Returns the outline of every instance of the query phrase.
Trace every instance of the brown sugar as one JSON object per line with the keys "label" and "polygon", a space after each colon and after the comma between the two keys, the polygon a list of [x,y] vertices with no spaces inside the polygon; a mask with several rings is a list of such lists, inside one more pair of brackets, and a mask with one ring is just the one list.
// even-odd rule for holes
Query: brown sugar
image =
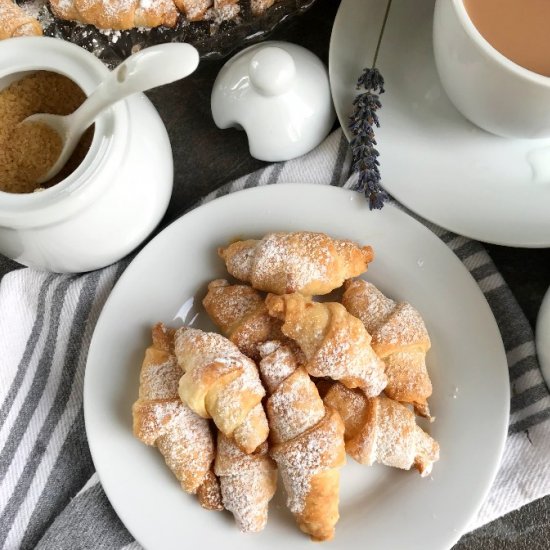
{"label": "brown sugar", "polygon": [[71,158],[57,176],[39,186],[36,181],[52,166],[59,155],[62,145],[61,137],[52,129],[43,124],[32,123],[20,124],[27,117],[36,113],[48,113],[62,115],[67,115],[75,111],[86,98],[84,92],[69,78],[53,72],[40,71],[21,78],[0,92],[0,190],[12,193],[30,193],[39,188],[47,188],[60,182],[73,172],[83,160],[90,146],[93,133],[91,128],[84,134]]}

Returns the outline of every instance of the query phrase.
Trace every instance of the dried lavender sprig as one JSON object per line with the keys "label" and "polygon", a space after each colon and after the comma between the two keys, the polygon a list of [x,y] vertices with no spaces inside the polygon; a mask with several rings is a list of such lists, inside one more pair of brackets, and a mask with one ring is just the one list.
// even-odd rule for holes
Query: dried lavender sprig
{"label": "dried lavender sprig", "polygon": [[378,159],[379,153],[376,148],[376,141],[374,128],[380,126],[377,110],[382,106],[378,94],[384,93],[384,79],[377,68],[366,68],[357,80],[357,89],[365,88],[365,92],[358,95],[353,102],[354,110],[349,120],[349,128],[354,137],[351,141],[352,155],[352,171],[360,173],[355,189],[364,193],[368,200],[370,209],[381,209],[389,196],[381,185],[381,178]]}

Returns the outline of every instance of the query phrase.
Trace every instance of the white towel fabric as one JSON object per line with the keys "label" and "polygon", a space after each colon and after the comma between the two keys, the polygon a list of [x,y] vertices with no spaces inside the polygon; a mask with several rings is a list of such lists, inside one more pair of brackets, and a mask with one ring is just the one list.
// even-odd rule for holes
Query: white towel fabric
{"label": "white towel fabric", "polygon": [[[124,261],[105,269],[84,275],[53,275],[26,269],[14,270],[3,277],[0,287],[0,507],[0,548],[76,549],[81,548],[139,548],[112,510],[94,472],[85,436],[82,407],[82,387],[87,352],[93,329],[109,291],[128,263]],[[500,471],[490,494],[471,527],[475,528],[550,492],[550,396],[542,378],[536,358],[532,331],[522,311],[482,246],[478,243],[427,224],[456,254],[472,274],[485,294],[500,327],[508,357],[512,397],[509,435]],[[338,130],[313,152],[299,159],[273,165],[225,186],[205,198],[203,202],[243,188],[282,182],[303,182],[350,186],[353,182],[347,179],[349,160],[347,142]]]}

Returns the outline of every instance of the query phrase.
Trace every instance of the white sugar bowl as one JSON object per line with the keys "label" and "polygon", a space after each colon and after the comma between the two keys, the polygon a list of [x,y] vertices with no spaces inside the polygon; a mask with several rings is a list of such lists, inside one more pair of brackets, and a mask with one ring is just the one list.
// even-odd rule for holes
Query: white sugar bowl
{"label": "white sugar bowl", "polygon": [[[144,94],[135,94],[111,107],[96,119],[92,143],[84,160],[66,179],[43,191],[26,194],[0,192],[0,253],[28,266],[55,272],[83,272],[103,267],[122,258],[142,243],[158,224],[165,212],[171,195],[173,180],[173,160],[169,138],[160,116]],[[39,70],[57,72],[73,80],[89,96],[108,73],[108,69],[92,54],[75,45],[54,38],[33,37],[11,39],[0,42],[0,90],[31,72]]]}
{"label": "white sugar bowl", "polygon": [[214,121],[219,128],[237,127],[244,130],[247,134],[251,156],[258,159],[271,162],[286,160],[300,156],[315,148],[327,135],[335,120],[327,71],[320,59],[307,49],[291,43],[271,41],[249,47],[230,59],[221,70],[215,82],[211,99],[211,107]]}

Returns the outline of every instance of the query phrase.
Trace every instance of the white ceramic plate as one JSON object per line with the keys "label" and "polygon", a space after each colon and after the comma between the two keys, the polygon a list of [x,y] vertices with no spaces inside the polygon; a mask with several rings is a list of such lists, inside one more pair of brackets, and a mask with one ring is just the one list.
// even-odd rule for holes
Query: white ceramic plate
{"label": "white ceramic plate", "polygon": [[[390,193],[403,204],[423,217],[448,229],[479,240],[512,246],[541,247],[550,246],[550,140],[511,140],[495,136],[479,129],[466,120],[453,106],[439,83],[432,51],[433,0],[392,0],[377,64],[385,79],[387,92],[381,96],[383,107],[379,112],[382,127],[376,131],[379,148],[383,184]],[[329,70],[335,107],[342,126],[349,139],[348,117],[351,113],[356,81],[364,67],[371,67],[388,0],[342,0],[331,37]]]}
{"label": "white ceramic plate", "polygon": [[485,299],[471,276],[449,249],[427,229],[393,206],[372,214],[359,194],[333,187],[313,185],[274,185],[229,195],[190,212],[162,232],[132,262],[112,292],[97,325],[88,358],[84,393],[86,426],[93,459],[105,491],[123,522],[145,548],[164,550],[192,547],[238,549],[311,549],[311,541],[297,529],[280,493],[271,504],[268,527],[259,535],[241,535],[228,513],[205,512],[192,497],[184,494],[156,449],[145,446],[132,437],[131,405],[137,396],[140,365],[151,325],[158,320],[180,323],[180,317],[203,329],[210,327],[200,306],[208,280],[226,275],[215,248],[238,236],[260,236],[272,230],[315,230],[373,245],[377,256],[367,277],[393,297],[410,301],[423,313],[433,344],[427,360],[435,391],[429,405],[438,419],[429,429],[441,444],[441,458],[430,477],[422,479],[418,474],[376,466],[368,468],[349,460],[342,473],[340,517],[335,540],[323,546],[333,548],[406,549],[441,550],[457,540],[483,501],[497,470],[507,430],[509,393],[506,359],[497,326]]}

